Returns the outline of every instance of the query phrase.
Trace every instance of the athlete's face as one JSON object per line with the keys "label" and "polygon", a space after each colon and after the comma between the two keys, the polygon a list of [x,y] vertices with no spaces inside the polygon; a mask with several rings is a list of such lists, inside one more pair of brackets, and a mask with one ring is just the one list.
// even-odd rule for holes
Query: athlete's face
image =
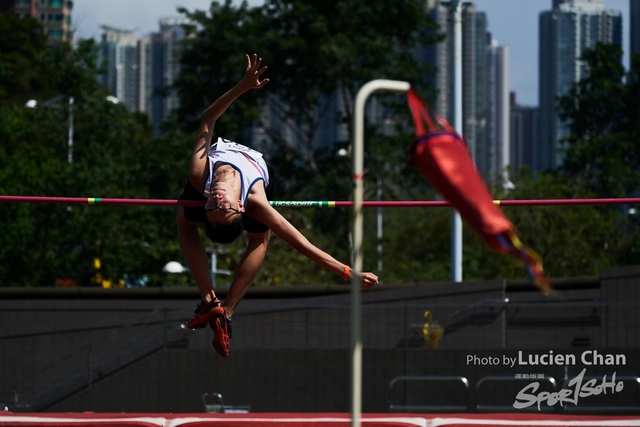
{"label": "athlete's face", "polygon": [[234,218],[244,212],[244,208],[239,200],[235,200],[227,192],[214,191],[208,199],[205,206],[205,209],[207,213],[207,220],[211,223],[216,223],[227,224],[233,221]]}

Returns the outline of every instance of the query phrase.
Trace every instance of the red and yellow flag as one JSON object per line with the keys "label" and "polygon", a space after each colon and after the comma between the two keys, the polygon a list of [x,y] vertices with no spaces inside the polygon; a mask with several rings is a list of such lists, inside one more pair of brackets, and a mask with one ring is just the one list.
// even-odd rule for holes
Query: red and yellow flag
{"label": "red and yellow flag", "polygon": [[521,242],[513,225],[494,202],[492,197],[475,166],[464,141],[445,119],[427,105],[414,91],[410,90],[408,94],[408,101],[413,117],[416,134],[415,140],[410,149],[412,162],[435,190],[439,193],[459,212],[462,219],[484,240],[497,251],[518,257],[523,261],[530,279],[544,292],[550,292],[550,284],[543,271],[541,256]]}

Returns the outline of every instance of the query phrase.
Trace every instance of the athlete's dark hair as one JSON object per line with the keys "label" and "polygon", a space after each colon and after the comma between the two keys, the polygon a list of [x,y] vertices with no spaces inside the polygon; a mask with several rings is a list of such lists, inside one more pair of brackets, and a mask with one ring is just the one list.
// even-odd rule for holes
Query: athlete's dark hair
{"label": "athlete's dark hair", "polygon": [[242,215],[237,215],[230,223],[226,224],[217,223],[213,224],[209,223],[205,223],[205,233],[210,240],[215,243],[219,243],[223,244],[230,243],[237,239],[237,237],[241,235],[244,230]]}

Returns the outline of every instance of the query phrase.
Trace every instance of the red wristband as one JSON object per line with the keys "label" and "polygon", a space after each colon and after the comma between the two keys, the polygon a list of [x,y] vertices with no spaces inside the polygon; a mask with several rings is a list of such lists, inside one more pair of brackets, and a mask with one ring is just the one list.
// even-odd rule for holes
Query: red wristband
{"label": "red wristband", "polygon": [[345,265],[343,273],[342,278],[346,280],[349,279],[350,271],[351,270],[349,266],[347,265]]}

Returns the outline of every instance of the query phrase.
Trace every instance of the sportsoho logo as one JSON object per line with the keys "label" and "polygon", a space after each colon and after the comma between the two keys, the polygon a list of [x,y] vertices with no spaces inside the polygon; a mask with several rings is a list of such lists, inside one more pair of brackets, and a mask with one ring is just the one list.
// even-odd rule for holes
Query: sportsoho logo
{"label": "sportsoho logo", "polygon": [[[580,398],[586,398],[602,394],[613,394],[621,392],[624,388],[624,383],[616,380],[616,371],[608,378],[607,374],[597,379],[593,378],[585,380],[587,369],[583,368],[579,375],[566,382],[566,387],[556,392],[538,391],[540,382],[532,382],[519,391],[512,406],[517,409],[523,409],[535,405],[540,412],[542,403],[551,406],[558,404],[562,406],[566,403],[571,403],[577,406]],[[525,355],[520,351],[517,359],[510,365],[527,366],[576,365],[576,356],[572,354],[555,354],[551,351],[542,355],[538,354]],[[583,365],[592,366],[607,366],[626,365],[626,357],[621,354],[601,354],[594,350],[586,350],[580,356],[580,361]]]}

